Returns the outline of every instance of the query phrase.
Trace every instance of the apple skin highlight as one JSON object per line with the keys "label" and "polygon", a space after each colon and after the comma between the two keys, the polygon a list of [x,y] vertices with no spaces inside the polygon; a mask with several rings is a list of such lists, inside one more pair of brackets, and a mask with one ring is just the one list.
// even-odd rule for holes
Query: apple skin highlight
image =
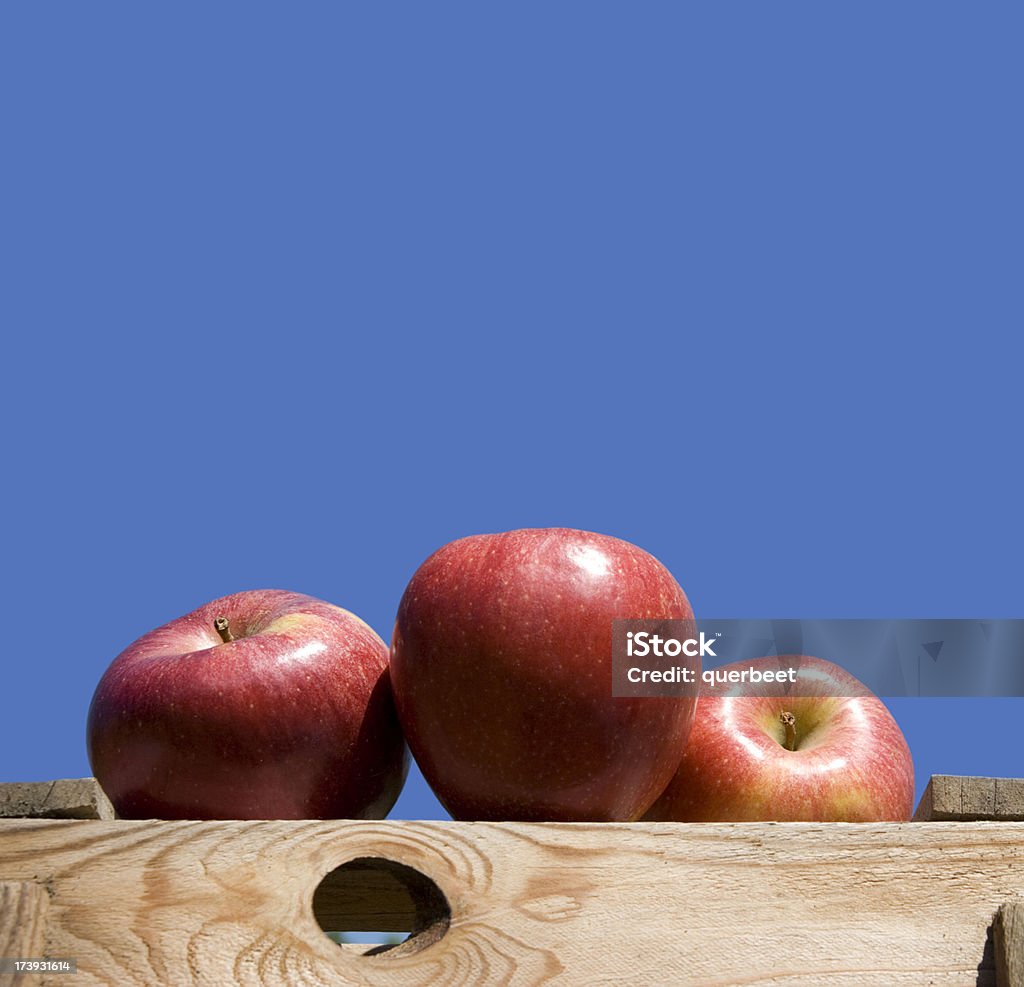
{"label": "apple skin highlight", "polygon": [[[773,821],[877,822],[910,820],[914,804],[914,776],[912,759],[903,734],[884,704],[854,677],[832,663],[817,658],[792,655],[737,662],[724,669],[776,669],[788,663],[799,666],[796,686],[760,689],[758,695],[700,695],[693,731],[676,773],[666,790],[644,816],[644,820],[692,822]],[[785,712],[793,715],[795,731],[795,750],[786,748]]]}
{"label": "apple skin highlight", "polygon": [[400,720],[417,763],[442,804],[457,819],[563,821],[634,820],[646,810],[671,778],[692,726],[695,698],[612,698],[611,657],[613,619],[693,619],[692,609],[682,588],[660,562],[631,543],[600,534],[558,528],[522,530],[464,538],[439,548],[415,573],[400,602],[391,649],[392,681]]}
{"label": "apple skin highlight", "polygon": [[[408,757],[390,692],[387,646],[369,626],[348,611],[311,597],[276,589],[241,592],[212,602],[139,638],[114,660],[97,687],[88,715],[87,742],[93,772],[122,818],[221,819],[384,818],[398,796],[408,768]],[[227,635],[217,630],[217,618],[226,620]]]}

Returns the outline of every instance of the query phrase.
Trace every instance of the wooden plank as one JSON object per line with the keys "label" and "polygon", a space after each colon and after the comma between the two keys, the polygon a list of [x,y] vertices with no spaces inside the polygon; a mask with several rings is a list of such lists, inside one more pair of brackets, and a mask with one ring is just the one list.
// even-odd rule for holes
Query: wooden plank
{"label": "wooden plank", "polygon": [[57,781],[0,783],[0,818],[49,818],[113,820],[116,814],[108,799],[94,778],[62,779]]}
{"label": "wooden plank", "polygon": [[995,950],[997,987],[1022,987],[1024,983],[1024,899],[1003,904],[1000,908],[993,926],[993,934]]}
{"label": "wooden plank", "polygon": [[[19,959],[37,959],[44,958],[47,908],[49,899],[45,887],[33,881],[15,882],[0,881],[0,958]],[[34,975],[15,974],[11,975],[0,975],[0,982],[26,987],[40,983],[40,978]]]}
{"label": "wooden plank", "polygon": [[914,815],[914,821],[976,821],[987,820],[1024,821],[1024,779],[933,775],[930,780]]}
{"label": "wooden plank", "polygon": [[348,931],[409,931],[416,923],[416,905],[408,889],[393,873],[367,866],[332,872],[317,889],[312,902],[317,919],[329,930]]}
{"label": "wooden plank", "polygon": [[[996,983],[990,928],[999,905],[1024,893],[1024,825],[1016,823],[854,824],[515,824],[416,822],[79,822],[22,820],[0,822],[0,879],[46,879],[52,893],[47,939],[50,954],[78,960],[77,984],[273,985],[606,984],[787,985],[791,987],[892,987]],[[378,858],[403,864],[434,881],[450,907],[450,923],[393,950],[367,957],[331,943],[314,917],[312,901],[320,879],[348,860]],[[374,921],[409,919],[393,887],[365,893]]]}
{"label": "wooden plank", "polygon": [[313,898],[313,911],[321,926],[329,931],[388,932],[421,932],[440,923],[447,925],[450,915],[450,908],[436,885],[419,872],[401,864],[377,858],[359,858],[329,873],[318,886]]}

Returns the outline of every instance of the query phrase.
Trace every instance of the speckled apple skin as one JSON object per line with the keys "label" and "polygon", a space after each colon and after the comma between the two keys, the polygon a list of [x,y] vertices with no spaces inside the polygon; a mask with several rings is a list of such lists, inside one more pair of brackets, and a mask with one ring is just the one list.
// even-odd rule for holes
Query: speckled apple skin
{"label": "speckled apple skin", "polygon": [[[693,731],[677,771],[664,793],[644,816],[646,820],[691,822],[790,821],[861,822],[910,820],[914,805],[914,776],[912,758],[902,732],[884,704],[853,676],[834,664],[815,657],[786,655],[724,665],[723,671],[752,667],[775,670],[789,664],[799,665],[798,682],[786,696],[783,686],[772,686],[773,695],[701,695]],[[797,718],[797,750],[786,750],[781,714],[788,711]]]}
{"label": "speckled apple skin", "polygon": [[399,715],[408,743],[426,779],[453,818],[482,820],[627,821],[635,819],[651,804],[672,776],[693,722],[694,698],[612,698],[612,619],[692,619],[692,610],[683,590],[661,562],[632,544],[604,535],[568,529],[526,529],[464,538],[442,547],[417,570],[401,599],[391,648],[391,674]]}
{"label": "speckled apple skin", "polygon": [[[396,799],[407,775],[408,757],[390,691],[387,646],[373,630],[350,612],[311,597],[281,590],[257,590],[220,598],[147,634],[122,651],[102,677],[90,707],[86,734],[93,772],[123,818],[216,819],[384,818]],[[236,639],[224,644],[213,625],[217,616],[225,616]]]}

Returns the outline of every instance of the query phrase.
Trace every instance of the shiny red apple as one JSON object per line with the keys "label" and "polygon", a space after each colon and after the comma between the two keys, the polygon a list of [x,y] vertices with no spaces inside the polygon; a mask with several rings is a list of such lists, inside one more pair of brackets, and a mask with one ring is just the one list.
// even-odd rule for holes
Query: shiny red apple
{"label": "shiny red apple", "polygon": [[87,738],[92,770],[120,816],[127,818],[384,818],[404,783],[408,760],[389,685],[387,646],[374,631],[353,614],[323,601],[292,592],[267,590],[238,593],[212,602],[141,637],[117,657],[99,682],[88,715]]}
{"label": "shiny red apple", "polygon": [[463,538],[439,549],[416,571],[400,602],[391,651],[391,676],[400,719],[414,757],[440,801],[455,818],[497,820],[631,820],[643,813],[671,778],[692,725],[695,698],[613,698],[611,660],[613,619],[693,619],[685,592],[661,563],[633,544],[601,534],[556,528],[522,530]]}
{"label": "shiny red apple", "polygon": [[775,656],[726,665],[721,671],[777,670],[788,665],[797,668],[795,684],[760,687],[757,694],[701,694],[693,731],[677,771],[664,793],[644,816],[648,820],[691,821],[903,821],[911,819],[914,801],[914,778],[912,758],[902,732],[884,704],[854,677],[833,663],[808,656]]}

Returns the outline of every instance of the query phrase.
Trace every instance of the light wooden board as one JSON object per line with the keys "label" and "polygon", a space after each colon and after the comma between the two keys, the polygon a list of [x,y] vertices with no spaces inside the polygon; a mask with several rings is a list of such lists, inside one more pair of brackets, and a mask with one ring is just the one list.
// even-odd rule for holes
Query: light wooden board
{"label": "light wooden board", "polygon": [[[0,881],[0,957],[12,959],[31,959],[42,958],[45,945],[45,929],[49,894],[44,886],[35,882],[12,882]],[[24,974],[0,975],[0,982],[18,987],[33,987],[40,982],[38,977]]]}
{"label": "light wooden board", "polygon": [[[0,822],[0,880],[46,882],[50,895],[45,954],[78,959],[77,984],[327,985],[602,984],[800,985],[804,987],[995,984],[991,926],[998,907],[1024,893],[1024,825],[1015,823],[848,824],[524,824],[361,822],[78,822],[28,820]],[[365,957],[331,943],[315,919],[311,901],[322,876],[355,858],[383,858],[406,865],[437,882],[451,906],[450,928],[419,950],[416,941],[382,955]],[[331,919],[354,928],[385,928],[409,920],[410,905],[387,875],[355,891],[334,888]]]}
{"label": "light wooden board", "polygon": [[915,821],[968,821],[989,820],[1024,821],[1024,779],[938,775],[932,775],[914,815]]}

